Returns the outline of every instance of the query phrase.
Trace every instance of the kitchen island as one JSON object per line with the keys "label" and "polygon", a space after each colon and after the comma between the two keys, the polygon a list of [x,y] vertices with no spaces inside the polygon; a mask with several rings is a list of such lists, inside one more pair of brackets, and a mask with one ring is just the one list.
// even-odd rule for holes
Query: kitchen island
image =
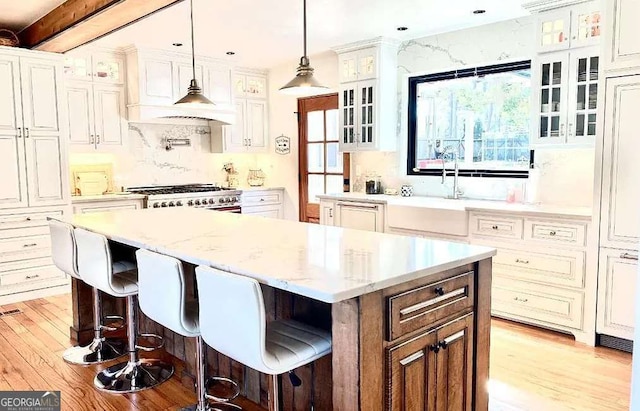
{"label": "kitchen island", "polygon": [[[254,278],[263,285],[266,309],[270,318],[295,318],[332,331],[333,354],[295,371],[303,380],[302,386],[294,388],[285,376],[282,380],[282,402],[284,410],[324,410],[487,410],[488,406],[487,384],[489,367],[491,260],[496,251],[485,247],[347,229],[195,209],[178,208],[125,211],[73,216],[72,224],[104,235],[122,252],[144,248],[178,258],[188,267],[204,265]],[[209,352],[210,372],[239,380],[245,398],[266,406],[268,378],[217,353]],[[182,338],[146,319],[142,323],[147,329],[165,336],[167,351],[185,362],[187,375],[193,370],[193,339]],[[89,293],[81,282],[74,282],[74,336],[83,340],[83,330],[91,329]]]}

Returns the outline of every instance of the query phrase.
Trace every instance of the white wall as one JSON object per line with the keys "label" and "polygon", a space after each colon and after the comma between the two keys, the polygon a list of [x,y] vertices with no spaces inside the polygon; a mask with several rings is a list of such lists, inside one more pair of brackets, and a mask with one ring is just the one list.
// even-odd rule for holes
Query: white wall
{"label": "white wall", "polygon": [[[413,184],[415,194],[445,196],[451,192],[451,179],[443,187],[440,177],[426,177],[406,176],[407,118],[407,82],[409,76],[433,72],[447,71],[463,67],[472,67],[510,60],[514,61],[532,59],[535,53],[534,17],[517,19],[428,37],[405,42],[401,45],[398,55],[398,77],[401,102],[399,116],[399,151],[394,153],[356,153],[352,159],[355,179],[359,173],[374,172],[382,176],[384,186],[396,188],[403,184]],[[593,196],[594,148],[568,149],[540,149],[536,149],[536,163],[542,168],[537,190],[539,202],[591,207]],[[526,182],[521,179],[473,178],[462,178],[461,183],[466,196],[475,198],[504,199],[510,187],[522,193],[526,188]]]}

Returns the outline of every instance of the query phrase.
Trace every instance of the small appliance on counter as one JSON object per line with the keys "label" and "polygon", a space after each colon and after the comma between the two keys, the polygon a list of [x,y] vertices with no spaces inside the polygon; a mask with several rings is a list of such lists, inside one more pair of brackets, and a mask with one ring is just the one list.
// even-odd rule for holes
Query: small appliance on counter
{"label": "small appliance on counter", "polygon": [[265,177],[265,176],[264,172],[260,169],[250,169],[248,174],[247,181],[248,185],[253,187],[262,186],[264,185]]}
{"label": "small appliance on counter", "polygon": [[223,167],[223,169],[227,174],[227,187],[231,188],[235,188],[239,186],[239,174],[235,168],[234,164],[232,163],[225,163]]}
{"label": "small appliance on counter", "polygon": [[380,176],[375,176],[371,175],[367,177],[365,183],[365,190],[366,194],[383,194],[384,191],[382,185]]}

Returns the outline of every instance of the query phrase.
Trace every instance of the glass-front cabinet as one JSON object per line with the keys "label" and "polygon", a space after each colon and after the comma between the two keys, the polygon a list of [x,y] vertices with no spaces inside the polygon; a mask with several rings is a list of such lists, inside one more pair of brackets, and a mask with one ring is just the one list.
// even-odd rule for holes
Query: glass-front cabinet
{"label": "glass-front cabinet", "polygon": [[357,113],[356,102],[357,84],[352,84],[347,87],[342,88],[339,95],[339,113],[340,135],[340,151],[353,151],[357,146],[356,129],[357,131],[356,119]]}
{"label": "glass-front cabinet", "polygon": [[597,48],[584,48],[575,51],[551,53],[539,56],[534,67],[532,84],[534,89],[532,105],[533,119],[533,145],[543,145],[559,143],[593,143],[596,131],[596,121],[598,106],[599,58]]}
{"label": "glass-front cabinet", "polygon": [[70,79],[92,81],[116,84],[123,84],[125,76],[124,63],[124,56],[114,53],[99,52],[90,54],[70,53],[65,56],[64,65],[64,76]]}
{"label": "glass-front cabinet", "polygon": [[377,88],[376,81],[364,81],[341,88],[339,104],[340,116],[340,151],[348,151],[374,149],[376,148],[376,111],[377,100],[376,91]]}
{"label": "glass-front cabinet", "polygon": [[538,50],[540,52],[554,51],[568,49],[570,46],[570,36],[571,14],[571,10],[562,10],[558,11],[541,13],[538,18],[537,36]]}
{"label": "glass-front cabinet", "polygon": [[378,61],[377,48],[366,48],[364,49],[358,50],[346,53],[340,54],[339,59],[339,74],[341,83],[356,81],[375,79],[378,75],[377,68]]}
{"label": "glass-front cabinet", "polygon": [[600,6],[599,2],[593,1],[566,8],[543,12],[538,14],[537,23],[537,48],[540,53],[571,49],[582,47],[597,45],[600,39],[602,22]]}

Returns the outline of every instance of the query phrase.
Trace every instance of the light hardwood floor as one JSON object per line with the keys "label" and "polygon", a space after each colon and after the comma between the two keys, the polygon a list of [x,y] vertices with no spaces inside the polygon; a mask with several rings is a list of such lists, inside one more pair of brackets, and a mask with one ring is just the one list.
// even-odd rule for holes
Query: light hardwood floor
{"label": "light hardwood floor", "polygon": [[[490,411],[555,411],[568,410],[591,411],[628,410],[631,369],[631,355],[604,348],[592,348],[576,343],[569,337],[501,320],[493,320],[492,327]],[[70,296],[66,295],[2,306],[0,312],[19,308],[23,313],[0,317],[0,390],[61,390],[63,410],[81,411],[86,410],[174,410],[192,403],[195,398],[181,383],[179,365],[173,379],[159,388],[134,395],[121,396],[101,394],[93,388],[92,383],[97,367],[82,367],[67,365],[61,358],[61,354],[68,345],[68,332],[71,321]],[[243,403],[247,411],[258,411],[262,409]]]}

